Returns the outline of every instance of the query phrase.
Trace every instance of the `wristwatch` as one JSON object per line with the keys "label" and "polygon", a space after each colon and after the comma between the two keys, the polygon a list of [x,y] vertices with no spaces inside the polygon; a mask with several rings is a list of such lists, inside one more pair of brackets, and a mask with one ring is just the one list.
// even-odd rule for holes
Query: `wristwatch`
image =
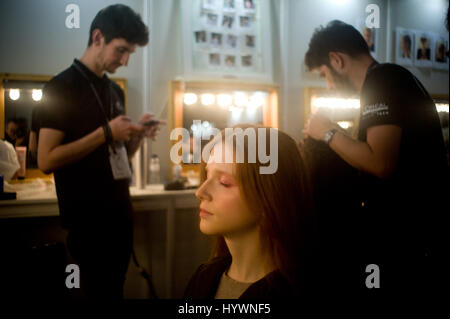
{"label": "wristwatch", "polygon": [[329,144],[334,135],[338,130],[336,129],[332,129],[328,131],[324,134],[323,141],[327,144]]}

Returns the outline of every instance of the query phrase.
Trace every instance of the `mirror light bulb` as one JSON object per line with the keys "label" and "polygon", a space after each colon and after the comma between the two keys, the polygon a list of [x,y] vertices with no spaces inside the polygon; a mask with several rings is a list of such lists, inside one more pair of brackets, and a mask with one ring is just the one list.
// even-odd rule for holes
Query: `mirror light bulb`
{"label": "mirror light bulb", "polygon": [[213,104],[215,100],[215,96],[212,94],[203,94],[201,97],[202,104],[206,106]]}
{"label": "mirror light bulb", "polygon": [[35,101],[40,101],[42,98],[42,90],[40,89],[33,89],[32,92],[32,99]]}
{"label": "mirror light bulb", "polygon": [[191,105],[196,103],[197,101],[197,95],[194,93],[185,93],[184,96],[184,103],[187,105]]}
{"label": "mirror light bulb", "polygon": [[222,107],[226,107],[232,104],[232,96],[228,94],[220,94],[217,96],[218,104]]}
{"label": "mirror light bulb", "polygon": [[10,89],[9,92],[9,96],[11,100],[18,100],[20,97],[20,90],[18,89]]}

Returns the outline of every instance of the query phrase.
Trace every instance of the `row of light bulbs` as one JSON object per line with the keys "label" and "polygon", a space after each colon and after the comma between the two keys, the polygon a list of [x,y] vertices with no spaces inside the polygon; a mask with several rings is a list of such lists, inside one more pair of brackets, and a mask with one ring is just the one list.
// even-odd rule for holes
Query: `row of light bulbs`
{"label": "row of light bulbs", "polygon": [[[254,107],[254,108],[262,106],[264,104],[265,100],[263,93],[259,92],[254,92],[251,96],[244,92],[235,92],[232,94],[217,94],[217,95],[209,93],[200,94],[200,100],[202,105],[207,106],[217,104],[222,107],[232,107],[232,106],[240,108],[247,107]],[[199,99],[198,95],[194,93],[184,93],[184,104],[189,105],[196,104]]]}
{"label": "row of light bulbs", "polygon": [[[319,108],[338,109],[360,109],[360,100],[358,99],[333,98],[329,97],[313,97],[311,103],[312,108],[319,109]],[[441,103],[436,103],[436,107],[438,112],[444,112],[449,113],[449,104]]]}
{"label": "row of light bulbs", "polygon": [[[19,99],[21,95],[20,90],[21,89],[9,89],[9,98],[14,101]],[[32,89],[32,99],[35,101],[40,101],[42,98],[43,94],[41,89]]]}

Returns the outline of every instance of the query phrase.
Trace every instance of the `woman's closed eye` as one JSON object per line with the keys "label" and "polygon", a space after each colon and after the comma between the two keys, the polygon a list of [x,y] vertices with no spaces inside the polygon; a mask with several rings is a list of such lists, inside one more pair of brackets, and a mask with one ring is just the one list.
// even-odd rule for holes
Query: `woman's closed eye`
{"label": "woman's closed eye", "polygon": [[229,187],[232,185],[222,182],[221,180],[220,184],[225,187]]}
{"label": "woman's closed eye", "polygon": [[219,179],[221,185],[225,187],[229,187],[233,186],[233,182],[229,177],[223,176]]}

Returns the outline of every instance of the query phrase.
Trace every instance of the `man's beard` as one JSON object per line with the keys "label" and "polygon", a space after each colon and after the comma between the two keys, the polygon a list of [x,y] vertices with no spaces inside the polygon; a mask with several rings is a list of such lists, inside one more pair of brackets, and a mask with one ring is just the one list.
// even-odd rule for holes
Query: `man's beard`
{"label": "man's beard", "polygon": [[330,68],[331,72],[335,86],[336,90],[340,93],[344,95],[354,95],[358,93],[357,89],[356,89],[350,81],[348,77],[338,74],[331,66]]}

